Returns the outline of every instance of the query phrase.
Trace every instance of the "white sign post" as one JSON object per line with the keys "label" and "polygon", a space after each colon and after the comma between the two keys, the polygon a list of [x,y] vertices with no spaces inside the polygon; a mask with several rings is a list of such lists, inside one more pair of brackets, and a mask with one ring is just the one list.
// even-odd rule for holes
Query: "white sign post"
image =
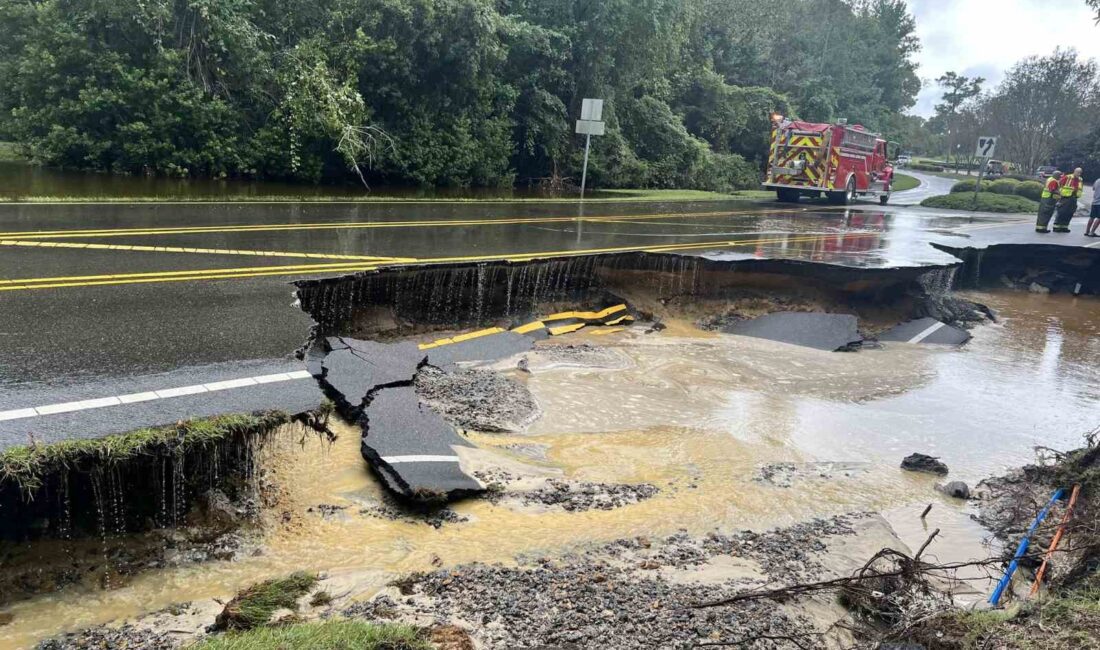
{"label": "white sign post", "polygon": [[606,131],[606,124],[602,121],[603,99],[583,99],[582,105],[581,116],[576,125],[576,133],[586,135],[586,144],[582,174],[581,199],[583,200],[585,192],[591,141],[592,135],[603,136]]}
{"label": "white sign post", "polygon": [[998,137],[994,136],[979,137],[976,152],[976,156],[979,161],[979,174],[975,189],[975,204],[981,189],[981,185],[988,162],[995,154]]}

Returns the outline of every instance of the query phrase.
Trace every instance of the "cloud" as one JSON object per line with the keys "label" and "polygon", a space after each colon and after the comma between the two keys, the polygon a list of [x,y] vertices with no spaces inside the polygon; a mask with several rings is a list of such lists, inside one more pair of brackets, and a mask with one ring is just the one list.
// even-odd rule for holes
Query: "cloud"
{"label": "cloud", "polygon": [[987,78],[986,88],[991,88],[1003,79],[1005,71],[1018,61],[1029,56],[1050,54],[1058,47],[1075,48],[1085,57],[1100,59],[1100,29],[1095,22],[1095,15],[1082,0],[1062,0],[1056,3],[1042,0],[906,0],[917,22],[917,32],[924,49],[917,55],[923,87],[912,113],[930,116],[943,93],[933,81],[945,72],[953,70],[970,76],[979,75]]}

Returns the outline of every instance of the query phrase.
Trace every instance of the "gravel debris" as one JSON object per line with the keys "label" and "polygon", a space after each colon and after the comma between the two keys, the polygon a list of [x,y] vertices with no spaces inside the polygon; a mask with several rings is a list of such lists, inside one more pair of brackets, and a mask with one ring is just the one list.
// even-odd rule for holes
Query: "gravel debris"
{"label": "gravel debris", "polygon": [[625,484],[577,483],[551,478],[543,488],[504,496],[504,498],[518,499],[525,505],[559,506],[568,512],[581,512],[591,510],[610,510],[637,503],[655,496],[660,490],[652,484]]}
{"label": "gravel debris", "polygon": [[[818,557],[826,548],[824,537],[855,534],[851,523],[862,514],[809,522],[761,534],[746,531],[730,536],[713,534],[699,539],[684,533],[662,540],[625,539],[557,559],[521,557],[519,567],[477,564],[409,576],[397,583],[401,595],[381,595],[370,602],[352,605],[343,615],[374,620],[434,620],[439,623],[464,621],[473,626],[473,635],[486,648],[599,648],[607,650],[686,649],[703,642],[728,641],[767,635],[782,636],[814,632],[811,621],[764,600],[696,610],[694,604],[726,597],[744,588],[749,579],[732,580],[719,585],[673,583],[664,577],[664,570],[699,566],[722,554],[750,558],[762,567],[769,582],[788,583],[821,577],[825,570]],[[781,648],[783,642],[760,639],[753,648]]]}
{"label": "gravel debris", "polygon": [[447,507],[426,509],[409,507],[399,502],[386,494],[380,504],[363,507],[359,511],[360,515],[408,523],[423,524],[439,529],[448,524],[467,523],[469,518],[458,514],[453,510]]}
{"label": "gravel debris", "polygon": [[442,415],[449,422],[460,429],[496,433],[520,433],[541,416],[541,411],[534,397],[526,386],[494,371],[471,369],[463,369],[447,372],[431,366],[424,366],[415,377],[415,387],[421,401]]}

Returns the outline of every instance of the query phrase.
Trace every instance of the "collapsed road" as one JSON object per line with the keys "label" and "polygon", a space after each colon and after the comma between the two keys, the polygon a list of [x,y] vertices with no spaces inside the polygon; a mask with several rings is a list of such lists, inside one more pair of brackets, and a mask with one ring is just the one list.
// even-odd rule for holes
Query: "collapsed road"
{"label": "collapsed road", "polygon": [[[416,384],[429,372],[451,373],[502,362],[522,369],[525,354],[543,343],[593,329],[657,332],[681,319],[727,333],[751,335],[827,351],[852,349],[865,342],[961,345],[988,310],[950,294],[954,287],[1002,285],[1082,295],[1096,292],[1099,249],[1036,242],[1012,220],[889,211],[761,211],[745,214],[712,210],[676,215],[665,212],[560,220],[552,216],[525,224],[443,225],[457,219],[451,214],[436,224],[476,257],[403,248],[401,231],[435,227],[395,225],[391,218],[314,230],[309,216],[268,231],[211,223],[207,233],[162,232],[172,228],[112,228],[110,250],[86,249],[92,256],[133,254],[135,260],[155,261],[165,276],[113,273],[105,256],[79,261],[87,269],[43,279],[27,278],[24,265],[10,272],[3,297],[32,311],[0,310],[6,340],[0,420],[0,451],[44,448],[59,441],[94,440],[153,427],[167,427],[169,443],[149,455],[163,460],[190,431],[184,423],[209,416],[285,411],[289,416],[232,424],[231,446],[212,454],[194,453],[183,467],[128,473],[97,484],[95,463],[77,462],[35,487],[7,483],[1,506],[9,516],[3,536],[21,539],[63,534],[94,535],[104,518],[61,518],[49,509],[70,490],[94,515],[100,491],[112,502],[125,492],[145,491],[198,502],[228,470],[248,474],[253,451],[238,435],[288,422],[293,415],[317,423],[325,400],[359,429],[362,456],[388,489],[407,500],[436,503],[484,491],[488,482],[465,469],[460,458],[478,445],[451,414],[427,402]],[[331,257],[375,253],[371,260],[333,261],[324,269],[241,267],[236,276],[218,268],[171,270],[170,259],[253,252],[260,256],[294,249],[273,244],[289,230],[299,246],[339,245]],[[163,498],[150,506],[127,500],[113,516],[128,533],[176,522],[188,504],[173,505],[165,518]],[[143,238],[164,236],[173,245],[203,235],[221,239],[193,252],[124,250]],[[51,260],[84,250],[39,245],[12,247]],[[534,235],[520,245],[497,240],[494,227]],[[44,231],[74,244],[97,233]],[[25,230],[18,241],[51,242]],[[647,246],[655,234],[673,241]],[[203,476],[194,486],[179,477]],[[33,310],[47,304],[45,321]],[[26,492],[39,497],[28,510]]]}

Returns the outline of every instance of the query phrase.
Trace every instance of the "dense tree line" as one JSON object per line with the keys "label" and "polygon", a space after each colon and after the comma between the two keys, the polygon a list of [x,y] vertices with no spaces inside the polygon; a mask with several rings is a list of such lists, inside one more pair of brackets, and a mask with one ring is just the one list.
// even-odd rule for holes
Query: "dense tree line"
{"label": "dense tree line", "polygon": [[897,114],[913,104],[920,85],[911,56],[919,48],[904,0],[493,0],[0,0],[0,135],[15,139],[35,160],[52,165],[127,173],[332,180],[451,186],[567,183],[579,176],[581,144],[572,124],[584,96],[606,98],[607,136],[595,139],[590,175],[599,185],[727,189],[755,184],[766,147],[769,112],[777,110],[815,121],[842,117],[877,128],[903,128]]}

